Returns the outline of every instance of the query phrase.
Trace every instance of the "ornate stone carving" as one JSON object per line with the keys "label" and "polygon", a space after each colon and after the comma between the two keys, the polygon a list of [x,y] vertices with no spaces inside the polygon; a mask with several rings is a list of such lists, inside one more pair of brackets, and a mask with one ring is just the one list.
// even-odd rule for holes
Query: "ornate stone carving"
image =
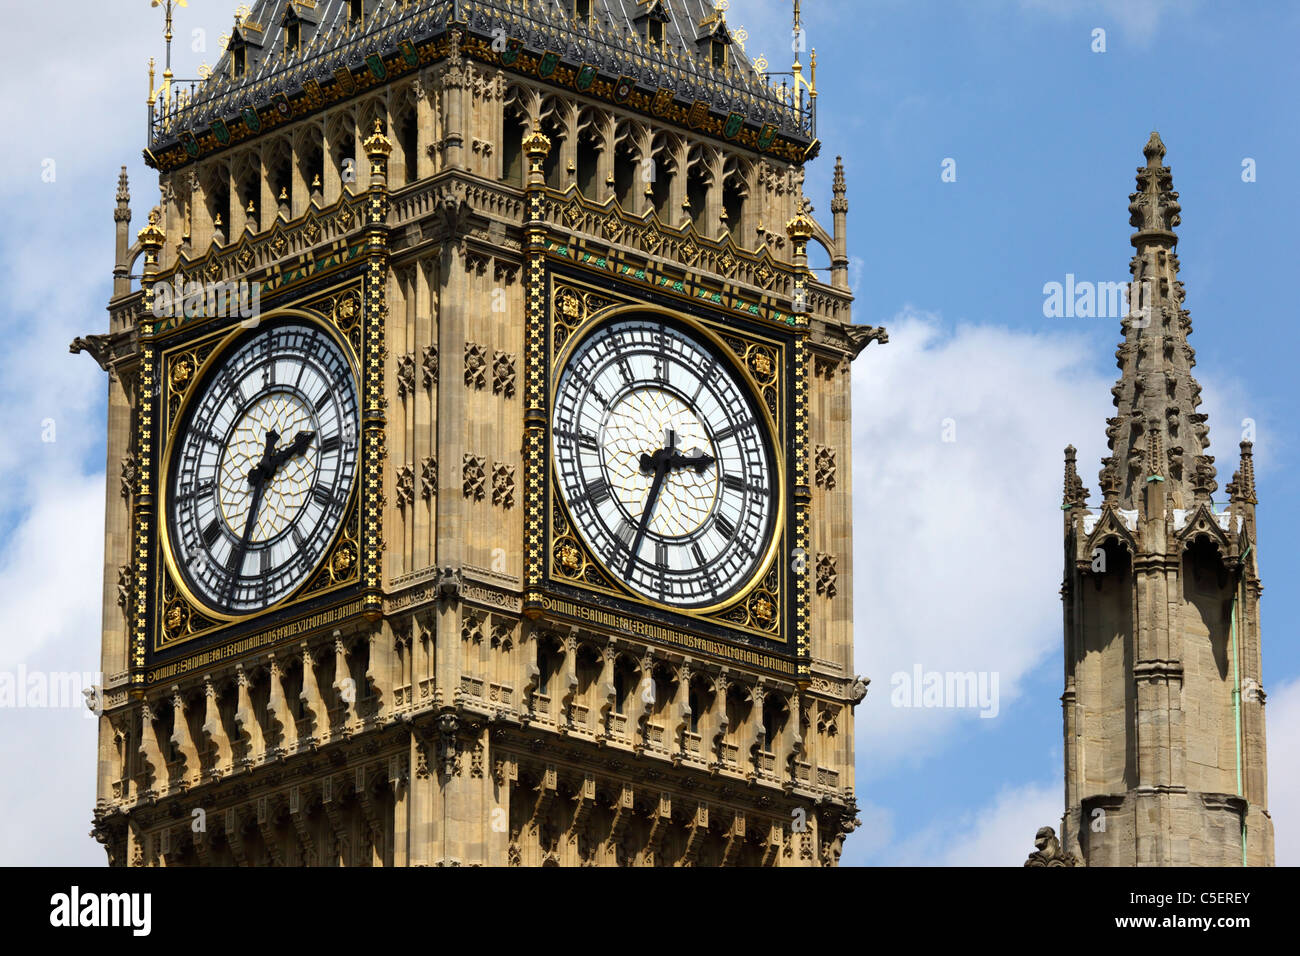
{"label": "ornate stone carving", "polygon": [[1030,853],[1023,866],[1030,867],[1052,866],[1059,867],[1075,867],[1084,865],[1076,856],[1063,850],[1052,827],[1042,827],[1037,832],[1035,838],[1036,850]]}
{"label": "ornate stone carving", "polygon": [[487,365],[486,352],[483,346],[472,342],[466,342],[465,347],[464,361],[465,365],[465,384],[471,388],[480,389],[486,387],[486,369]]}
{"label": "ornate stone carving", "polygon": [[396,504],[399,509],[404,509],[414,501],[414,469],[409,463],[403,465],[398,469],[395,487]]}
{"label": "ornate stone carving", "polygon": [[118,597],[118,604],[124,613],[129,613],[129,608],[134,590],[135,573],[133,565],[128,563],[119,567],[117,583]]}
{"label": "ornate stone carving", "polygon": [[835,556],[822,552],[817,554],[816,563],[816,592],[829,598],[834,597],[837,592],[837,560]]}
{"label": "ornate stone carving", "polygon": [[463,477],[463,493],[465,497],[477,501],[482,500],[485,496],[485,458],[464,454],[463,459],[462,471]]}
{"label": "ornate stone carving", "polygon": [[859,675],[854,678],[849,690],[849,700],[855,705],[860,703],[867,695],[870,679]]}
{"label": "ornate stone carving", "polygon": [[466,641],[481,642],[483,635],[483,617],[481,613],[471,608],[465,608],[462,618],[461,638]]}
{"label": "ornate stone carving", "polygon": [[415,360],[413,354],[409,353],[399,358],[397,366],[397,389],[399,398],[404,399],[415,391]]}
{"label": "ornate stone carving", "polygon": [[515,490],[515,467],[501,462],[496,462],[493,469],[492,482],[492,504],[508,509],[513,507]]}
{"label": "ornate stone carving", "polygon": [[427,501],[437,495],[437,457],[426,456],[421,461],[420,479],[421,483],[421,497]]}
{"label": "ornate stone carving", "polygon": [[836,453],[834,447],[823,445],[815,445],[815,482],[817,486],[833,489],[836,484]]}
{"label": "ornate stone carving", "polygon": [[422,384],[428,390],[438,383],[439,363],[438,349],[433,345],[425,347],[422,351],[421,367],[422,371]]}
{"label": "ornate stone carving", "polygon": [[136,458],[133,452],[129,452],[121,459],[121,496],[128,501],[135,492],[139,472]]}
{"label": "ornate stone carving", "polygon": [[514,397],[516,385],[515,357],[511,354],[499,350],[494,353],[493,366],[493,392],[502,395],[508,399]]}

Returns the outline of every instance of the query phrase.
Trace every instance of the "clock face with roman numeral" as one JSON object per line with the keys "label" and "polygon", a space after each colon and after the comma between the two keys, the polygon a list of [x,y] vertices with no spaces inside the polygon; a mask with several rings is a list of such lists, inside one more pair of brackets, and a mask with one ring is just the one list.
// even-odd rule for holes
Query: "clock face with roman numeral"
{"label": "clock face with roman numeral", "polygon": [[718,604],[741,592],[759,569],[774,532],[776,479],[765,428],[747,389],[736,379],[731,366],[697,335],[653,316],[610,322],[576,346],[562,373],[555,396],[552,439],[556,480],[580,535],[606,568],[632,591],[673,607],[698,608]]}
{"label": "clock face with roman numeral", "polygon": [[194,595],[211,610],[240,616],[270,607],[293,592],[320,564],[340,525],[356,478],[359,418],[355,379],[349,361],[334,340],[319,327],[299,322],[263,326],[237,344],[201,382],[174,442],[166,488],[166,509],[170,542],[177,567]]}

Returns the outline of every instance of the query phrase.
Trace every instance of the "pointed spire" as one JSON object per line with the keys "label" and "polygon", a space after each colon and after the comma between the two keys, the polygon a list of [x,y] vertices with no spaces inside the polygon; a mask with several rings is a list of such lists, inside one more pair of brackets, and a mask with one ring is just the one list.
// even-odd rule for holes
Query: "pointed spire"
{"label": "pointed spire", "polygon": [[833,197],[830,207],[832,213],[847,212],[848,208],[846,196],[847,191],[842,157],[837,156],[834,169],[833,188]]}
{"label": "pointed spire", "polygon": [[1203,454],[1209,443],[1207,417],[1198,411],[1201,388],[1192,375],[1196,354],[1188,342],[1191,324],[1188,312],[1183,309],[1184,288],[1178,277],[1177,236],[1173,230],[1181,221],[1177,193],[1172,188],[1172,170],[1162,164],[1166,146],[1154,131],[1143,150],[1147,165],[1137,168],[1137,192],[1130,194],[1130,223],[1139,230],[1130,237],[1136,252],[1130,263],[1129,314],[1121,321],[1124,337],[1116,353],[1120,377],[1112,392],[1118,415],[1108,420],[1107,434],[1112,456],[1103,461],[1102,484],[1105,500],[1125,509],[1137,508],[1148,479],[1161,478],[1172,508],[1190,508],[1195,500],[1207,500],[1217,487],[1212,457]]}
{"label": "pointed spire", "polygon": [[1076,466],[1076,448],[1071,445],[1065,448],[1065,469],[1063,502],[1062,506],[1063,510],[1085,507],[1088,496],[1088,492],[1079,475]]}

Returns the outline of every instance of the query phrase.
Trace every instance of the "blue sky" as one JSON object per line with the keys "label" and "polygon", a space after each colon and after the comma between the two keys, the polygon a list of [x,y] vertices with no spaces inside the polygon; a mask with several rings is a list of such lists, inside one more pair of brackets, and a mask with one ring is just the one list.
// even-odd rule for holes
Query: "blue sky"
{"label": "blue sky", "polygon": [[[1151,129],[1163,135],[1183,211],[1179,251],[1221,486],[1231,478],[1242,418],[1255,419],[1271,790],[1280,862],[1300,863],[1300,784],[1291,755],[1300,726],[1300,653],[1292,638],[1300,557],[1281,546],[1296,533],[1300,504],[1290,492],[1300,450],[1286,418],[1295,405],[1297,332],[1288,305],[1297,212],[1296,4],[1120,0],[985,0],[981,2],[804,0],[809,45],[817,49],[822,157],[808,167],[806,191],[827,223],[834,156],[845,157],[856,322],[889,327],[891,344],[870,347],[854,366],[855,669],[873,682],[856,716],[861,829],[847,843],[844,863],[1019,863],[1040,824],[1056,825],[1061,812],[1060,449],[1073,442],[1095,503],[1119,321],[1043,317],[1045,282],[1126,280],[1130,254],[1127,199]],[[141,162],[147,57],[161,54],[159,14],[147,5],[82,1],[9,10],[15,63],[0,82],[10,165],[0,184],[4,354],[0,356],[0,483],[0,598],[8,627],[0,669],[97,670],[104,486],[105,377],[87,357],[66,354],[73,336],[106,329],[117,167],[130,167],[136,231],[158,193]],[[86,837],[93,800],[94,721],[68,711],[1,711],[0,862],[102,863],[103,852]],[[890,707],[890,675],[919,663],[927,670],[996,670],[1001,693],[997,717]],[[216,36],[228,29],[233,3],[193,0],[178,22],[178,73],[215,60]],[[727,21],[749,29],[748,49],[779,64],[788,45],[789,3],[733,0]],[[79,54],[75,70],[49,56],[51,36]],[[43,787],[19,786],[20,769],[42,774]],[[958,441],[939,441],[944,418],[955,421]],[[1256,161],[1257,182],[1241,181],[1244,158]],[[956,182],[940,181],[944,159],[956,161]],[[1095,28],[1106,30],[1106,52],[1091,52]],[[55,422],[57,441],[40,441],[47,420]],[[55,160],[56,180],[43,181],[44,160]],[[190,50],[198,27],[210,52]]]}

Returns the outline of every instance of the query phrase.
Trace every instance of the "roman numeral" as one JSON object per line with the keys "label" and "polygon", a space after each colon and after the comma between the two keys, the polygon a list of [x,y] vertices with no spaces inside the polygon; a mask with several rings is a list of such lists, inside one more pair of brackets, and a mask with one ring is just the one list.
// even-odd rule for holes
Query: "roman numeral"
{"label": "roman numeral", "polygon": [[300,529],[299,524],[296,522],[290,526],[291,535],[297,548],[301,549],[305,540]]}
{"label": "roman numeral", "polygon": [[630,524],[625,521],[621,521],[617,532],[617,536],[622,543],[624,547],[630,549],[632,543],[635,535],[635,528]]}
{"label": "roman numeral", "polygon": [[329,507],[334,503],[334,499],[330,492],[322,485],[316,485],[313,490],[312,495],[315,500],[324,507]]}
{"label": "roman numeral", "polygon": [[603,479],[599,479],[587,486],[587,496],[593,505],[599,505],[610,497],[610,490],[607,481]]}
{"label": "roman numeral", "polygon": [[656,566],[661,572],[667,570],[668,562],[668,551],[666,543],[662,541],[655,541],[655,562]]}
{"label": "roman numeral", "polygon": [[322,454],[328,454],[337,451],[340,446],[341,440],[339,434],[334,434],[322,441],[320,445]]}
{"label": "roman numeral", "polygon": [[734,423],[715,433],[714,437],[715,441],[719,442],[727,440],[740,431],[746,430],[754,424],[752,419],[747,419],[741,422]]}
{"label": "roman numeral", "polygon": [[318,413],[322,410],[331,397],[330,391],[327,387],[314,404],[314,410]]}
{"label": "roman numeral", "polygon": [[718,527],[727,539],[731,539],[735,533],[735,526],[729,521],[725,515],[719,515],[716,521]]}
{"label": "roman numeral", "polygon": [[728,473],[723,475],[723,485],[730,490],[743,491],[745,487],[745,483],[741,477],[737,475]]}
{"label": "roman numeral", "polygon": [[707,563],[698,542],[694,542],[691,546],[692,553],[699,567],[703,568]]}
{"label": "roman numeral", "polygon": [[260,573],[265,576],[270,572],[271,560],[270,547],[262,549],[260,556]]}
{"label": "roman numeral", "polygon": [[617,363],[620,374],[627,384],[631,384],[634,378],[629,365],[625,359],[620,358]]}
{"label": "roman numeral", "polygon": [[205,546],[210,549],[220,535],[220,525],[218,519],[214,517],[207,526],[203,529],[202,536]]}

